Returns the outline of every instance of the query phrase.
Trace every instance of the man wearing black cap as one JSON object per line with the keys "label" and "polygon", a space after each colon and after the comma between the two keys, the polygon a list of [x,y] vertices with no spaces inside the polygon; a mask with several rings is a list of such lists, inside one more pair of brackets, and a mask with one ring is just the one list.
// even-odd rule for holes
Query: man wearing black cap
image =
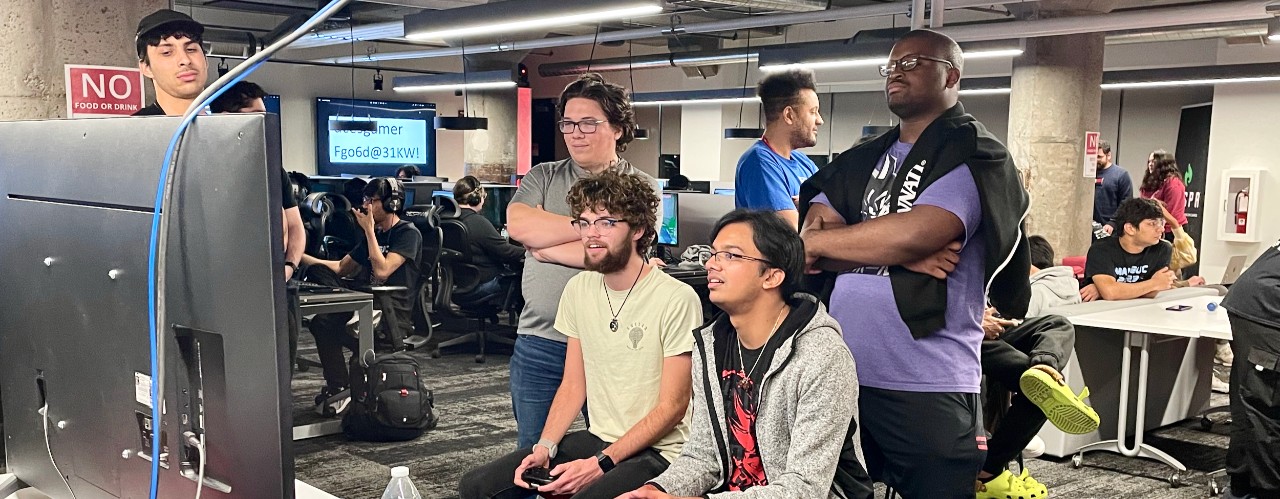
{"label": "man wearing black cap", "polygon": [[156,102],[138,111],[134,116],[169,115],[181,115],[205,88],[207,64],[201,43],[204,27],[187,15],[173,10],[161,9],[143,18],[139,24],[136,37],[136,43],[140,71],[154,82]]}

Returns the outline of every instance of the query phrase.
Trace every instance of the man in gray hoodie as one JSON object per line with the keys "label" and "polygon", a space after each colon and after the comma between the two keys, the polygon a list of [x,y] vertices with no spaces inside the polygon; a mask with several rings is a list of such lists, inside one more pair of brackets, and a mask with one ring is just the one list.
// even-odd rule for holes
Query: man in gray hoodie
{"label": "man in gray hoodie", "polygon": [[691,434],[681,453],[662,474],[641,487],[618,498],[732,497],[750,489],[751,497],[870,498],[873,492],[855,440],[858,386],[854,360],[842,338],[839,325],[812,295],[798,293],[804,262],[803,244],[797,234],[772,212],[737,210],[720,219],[712,232],[714,254],[707,262],[709,299],[725,312],[695,332]]}

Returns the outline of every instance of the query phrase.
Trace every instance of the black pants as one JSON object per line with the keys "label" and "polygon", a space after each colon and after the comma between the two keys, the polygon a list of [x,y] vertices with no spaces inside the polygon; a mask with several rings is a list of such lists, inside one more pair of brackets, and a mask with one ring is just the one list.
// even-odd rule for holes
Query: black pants
{"label": "black pants", "polygon": [[1231,435],[1226,464],[1226,469],[1231,478],[1231,491],[1235,496],[1250,493],[1263,497],[1280,497],[1280,364],[1280,329],[1255,322],[1229,312],[1233,338],[1231,345],[1235,358],[1230,375],[1230,411],[1232,418]]}
{"label": "black pants", "polygon": [[974,481],[984,461],[986,448],[978,393],[934,393],[897,391],[861,386],[859,400],[862,444],[869,474],[873,480],[885,483],[906,499],[972,499],[974,495]]}
{"label": "black pants", "polygon": [[[533,491],[517,486],[514,482],[514,473],[524,458],[531,454],[531,448],[524,448],[511,453],[465,474],[460,480],[458,492],[461,499],[490,499],[495,498],[522,499],[533,495]],[[589,486],[571,497],[575,499],[613,499],[626,492],[636,489],[665,471],[669,464],[656,449],[649,448],[619,463],[610,471]],[[563,463],[584,458],[594,458],[595,454],[610,445],[587,431],[568,433],[560,443],[557,456],[551,460],[551,468]]]}
{"label": "black pants", "polygon": [[[309,330],[315,339],[317,352],[322,366],[323,376],[328,386],[332,388],[342,388],[349,386],[349,375],[348,364],[343,352],[344,347],[354,353],[360,349],[358,339],[347,332],[347,323],[355,312],[338,312],[340,313],[318,314],[311,319]],[[388,328],[393,320],[401,332],[401,338],[406,337],[412,333],[412,308],[408,293],[399,292],[399,294],[381,296],[374,303],[383,313],[382,328]],[[320,266],[310,266],[307,271],[307,280],[328,286],[342,287],[343,283],[334,273]]]}
{"label": "black pants", "polygon": [[1074,347],[1075,331],[1071,323],[1061,316],[1051,315],[1031,319],[1005,332],[996,340],[983,341],[981,354],[982,370],[986,378],[989,398],[994,399],[988,410],[993,406],[1004,408],[1008,393],[1013,392],[1014,396],[996,425],[988,442],[989,448],[982,470],[993,475],[999,475],[1020,453],[1038,432],[1047,419],[1042,410],[1019,392],[1019,380],[1023,372],[1035,365],[1045,365],[1060,371],[1064,369]]}

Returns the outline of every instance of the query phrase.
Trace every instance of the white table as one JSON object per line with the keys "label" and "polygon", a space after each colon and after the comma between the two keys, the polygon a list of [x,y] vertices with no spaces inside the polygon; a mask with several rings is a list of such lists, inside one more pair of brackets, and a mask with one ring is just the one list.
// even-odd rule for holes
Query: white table
{"label": "white table", "polygon": [[[1155,337],[1231,339],[1231,332],[1225,309],[1218,307],[1214,312],[1207,309],[1210,302],[1216,306],[1221,300],[1220,296],[1196,296],[1147,303],[1130,307],[1074,316],[1069,319],[1074,325],[1124,331],[1122,356],[1120,398],[1117,439],[1097,442],[1081,447],[1073,457],[1073,465],[1080,467],[1085,452],[1100,450],[1118,453],[1130,457],[1143,457],[1163,462],[1176,470],[1169,479],[1171,484],[1179,485],[1186,468],[1180,461],[1149,444],[1143,443],[1145,419],[1149,349]],[[1129,381],[1132,368],[1132,355],[1134,349],[1138,351],[1137,412],[1134,421],[1134,443],[1130,447],[1125,441],[1130,420],[1129,407],[1130,388]],[[1182,311],[1171,311],[1166,308],[1186,304],[1190,309]]]}
{"label": "white table", "polygon": [[[27,487],[12,474],[0,474],[0,498],[9,499],[48,499],[46,495],[32,488]],[[338,499],[338,498],[304,482],[295,479],[295,499]]]}

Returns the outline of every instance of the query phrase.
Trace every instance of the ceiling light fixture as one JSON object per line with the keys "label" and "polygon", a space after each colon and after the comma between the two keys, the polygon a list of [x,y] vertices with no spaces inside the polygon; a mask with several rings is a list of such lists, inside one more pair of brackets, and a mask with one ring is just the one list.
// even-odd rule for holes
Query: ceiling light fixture
{"label": "ceiling light fixture", "polygon": [[1239,83],[1280,81],[1280,76],[1256,76],[1258,77],[1220,78],[1190,79],[1184,80],[1148,81],[1137,82],[1105,83],[1100,86],[1105,90],[1170,87],[1185,86],[1208,85]]}
{"label": "ceiling light fixture", "polygon": [[517,86],[513,76],[513,71],[505,70],[495,70],[470,73],[457,73],[433,75],[398,76],[393,78],[393,90],[400,92],[422,92],[466,90],[477,90],[511,88]]}
{"label": "ceiling light fixture", "polygon": [[438,40],[476,35],[489,35],[586,23],[591,23],[657,14],[663,11],[662,3],[652,0],[576,0],[572,2],[547,2],[543,0],[509,0],[450,9],[430,10],[406,16],[404,20],[405,37],[412,40]]}
{"label": "ceiling light fixture", "polygon": [[[760,116],[762,113],[762,109],[757,109],[757,127],[751,128],[741,126],[746,102],[747,101],[743,100],[739,102],[739,115],[736,127],[725,128],[723,132],[725,139],[735,140],[753,140],[758,139],[764,136],[765,130],[761,125],[763,120]],[[744,57],[743,84],[741,96],[744,98],[755,92],[749,86],[749,75],[750,61],[749,57]],[[751,30],[747,30],[746,48],[749,55],[751,46]],[[750,15],[750,9],[748,9],[748,15]]]}
{"label": "ceiling light fixture", "polygon": [[[893,45],[889,42],[872,42],[860,46],[845,39],[822,44],[812,44],[801,48],[776,50],[760,49],[760,71],[773,72],[804,68],[809,70],[860,67],[876,67],[886,62]],[[965,61],[1011,57],[1015,57],[1025,52],[1020,41],[985,41],[960,43]],[[833,58],[831,54],[843,54],[843,57]]]}
{"label": "ceiling light fixture", "polygon": [[980,95],[994,95],[1011,94],[1011,88],[987,88],[985,89],[962,89],[957,92],[961,95],[971,96]]}
{"label": "ceiling light fixture", "polygon": [[649,106],[695,104],[717,104],[747,102],[760,102],[759,96],[751,95],[743,96],[742,89],[733,89],[694,90],[684,91],[662,92],[643,93],[633,95],[633,106]]}

